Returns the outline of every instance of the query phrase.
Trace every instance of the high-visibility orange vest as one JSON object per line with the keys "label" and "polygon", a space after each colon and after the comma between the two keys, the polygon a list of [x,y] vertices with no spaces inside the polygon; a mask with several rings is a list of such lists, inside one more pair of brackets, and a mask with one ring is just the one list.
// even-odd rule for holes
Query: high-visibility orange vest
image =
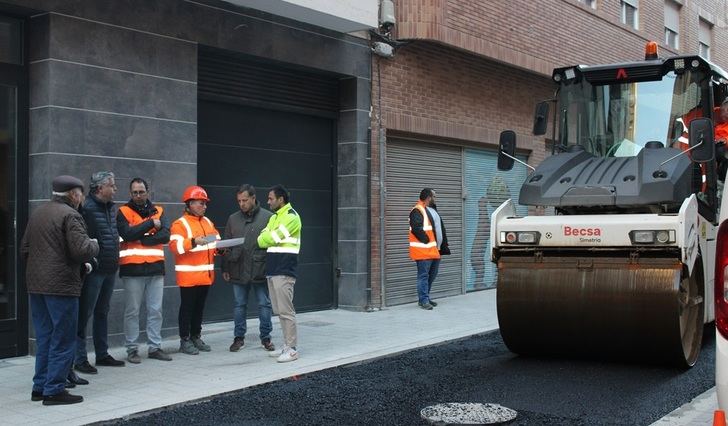
{"label": "high-visibility orange vest", "polygon": [[409,250],[410,258],[414,260],[424,260],[439,259],[441,258],[437,244],[435,233],[426,211],[426,208],[423,202],[419,201],[411,210],[418,209],[423,217],[423,229],[429,239],[428,243],[421,243],[412,232],[411,225],[409,229]]}
{"label": "high-visibility orange vest", "polygon": [[[164,261],[164,257],[163,244],[151,246],[143,246],[140,241],[125,241],[121,238],[119,260],[120,265],[135,264],[152,263]],[[136,226],[149,219],[160,219],[164,209],[160,206],[155,206],[157,212],[148,218],[143,218],[135,211],[131,208],[125,205],[119,209],[126,219],[130,226]],[[156,229],[154,227],[147,233],[152,234],[156,233]]]}
{"label": "high-visibility orange vest", "polygon": [[[175,258],[175,268],[177,283],[179,287],[188,287],[204,285],[211,285],[214,281],[214,258],[216,250],[216,240],[220,240],[220,236],[213,223],[206,217],[197,217],[186,212],[183,216],[176,220],[171,226],[169,247]],[[215,240],[210,243],[193,247],[192,238],[214,236]]]}

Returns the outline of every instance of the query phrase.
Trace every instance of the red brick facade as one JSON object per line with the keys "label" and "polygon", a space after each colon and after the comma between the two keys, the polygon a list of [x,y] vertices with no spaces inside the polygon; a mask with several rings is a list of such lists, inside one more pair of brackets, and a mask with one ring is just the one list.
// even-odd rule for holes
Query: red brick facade
{"label": "red brick facade", "polygon": [[597,0],[596,10],[575,0],[527,1],[415,0],[395,0],[397,22],[393,36],[405,45],[398,47],[393,59],[374,57],[372,73],[372,118],[371,209],[372,267],[371,274],[374,302],[381,295],[380,231],[379,226],[380,202],[379,123],[387,135],[414,135],[421,139],[496,148],[499,133],[506,128],[517,132],[519,150],[529,155],[529,163],[538,164],[546,155],[544,139],[531,136],[533,109],[536,102],[551,97],[555,88],[550,79],[553,67],[575,64],[591,64],[639,60],[644,56],[644,44],[651,39],[659,42],[661,55],[698,54],[698,27],[700,18],[712,24],[711,60],[724,68],[728,68],[728,32],[721,17],[727,16],[722,3],[709,0],[681,1],[679,43],[680,51],[672,51],[664,45],[664,16],[665,0],[638,0],[639,25],[636,30],[620,23],[621,9],[620,0]]}

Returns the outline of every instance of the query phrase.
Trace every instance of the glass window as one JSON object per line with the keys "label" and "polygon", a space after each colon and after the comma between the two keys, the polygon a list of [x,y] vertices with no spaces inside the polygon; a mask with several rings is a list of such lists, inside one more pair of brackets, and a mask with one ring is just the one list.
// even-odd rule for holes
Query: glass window
{"label": "glass window", "polygon": [[638,0],[621,0],[621,22],[624,24],[636,29],[638,28]]}
{"label": "glass window", "polygon": [[580,4],[581,3],[584,4],[592,8],[592,9],[596,9],[596,0],[578,0]]}
{"label": "glass window", "polygon": [[679,49],[679,28],[680,6],[679,4],[672,0],[665,0],[664,20],[665,22],[665,44],[675,49]]}
{"label": "glass window", "polygon": [[706,21],[700,18],[699,25],[699,31],[698,35],[699,43],[699,55],[705,59],[710,60],[710,51],[712,36],[712,25]]}
{"label": "glass window", "polygon": [[23,61],[22,30],[22,22],[18,20],[6,17],[0,16],[0,62],[22,65]]}

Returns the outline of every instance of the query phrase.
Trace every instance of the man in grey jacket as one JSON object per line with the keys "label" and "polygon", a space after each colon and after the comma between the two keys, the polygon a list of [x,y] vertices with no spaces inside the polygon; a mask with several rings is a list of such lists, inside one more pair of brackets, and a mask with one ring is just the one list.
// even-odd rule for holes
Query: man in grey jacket
{"label": "man in grey jacket", "polygon": [[232,353],[239,351],[244,345],[244,339],[246,332],[246,321],[248,294],[252,289],[256,296],[259,310],[260,338],[262,346],[268,351],[274,351],[275,347],[271,341],[270,334],[272,330],[272,308],[267,286],[265,271],[266,251],[259,248],[256,240],[262,229],[264,229],[271,215],[269,211],[262,209],[256,200],[256,192],[254,186],[247,184],[242,184],[237,193],[237,200],[240,210],[229,216],[224,233],[224,239],[245,237],[245,241],[242,245],[226,250],[222,264],[223,279],[232,283],[235,298],[234,319],[234,340],[229,349]]}
{"label": "man in grey jacket", "polygon": [[98,241],[89,238],[84,220],[77,210],[84,198],[82,181],[72,176],[58,176],[52,180],[52,200],[36,208],[29,220],[20,247],[21,262],[25,265],[27,290],[30,295],[30,304],[36,340],[36,358],[31,401],[43,401],[43,405],[57,405],[83,402],[83,396],[69,394],[65,389],[66,381],[72,366],[76,345],[75,340],[82,280],[82,274],[90,271],[93,258],[99,253]]}

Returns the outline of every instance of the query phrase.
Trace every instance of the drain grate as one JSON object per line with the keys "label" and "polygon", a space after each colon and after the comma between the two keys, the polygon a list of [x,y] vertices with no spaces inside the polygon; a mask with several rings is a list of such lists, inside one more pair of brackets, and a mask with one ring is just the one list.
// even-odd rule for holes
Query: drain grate
{"label": "drain grate", "polygon": [[423,408],[420,413],[421,417],[431,423],[440,425],[445,424],[466,424],[470,425],[487,424],[497,424],[512,421],[517,415],[516,411],[500,405],[488,403],[484,404],[480,403],[443,403]]}

